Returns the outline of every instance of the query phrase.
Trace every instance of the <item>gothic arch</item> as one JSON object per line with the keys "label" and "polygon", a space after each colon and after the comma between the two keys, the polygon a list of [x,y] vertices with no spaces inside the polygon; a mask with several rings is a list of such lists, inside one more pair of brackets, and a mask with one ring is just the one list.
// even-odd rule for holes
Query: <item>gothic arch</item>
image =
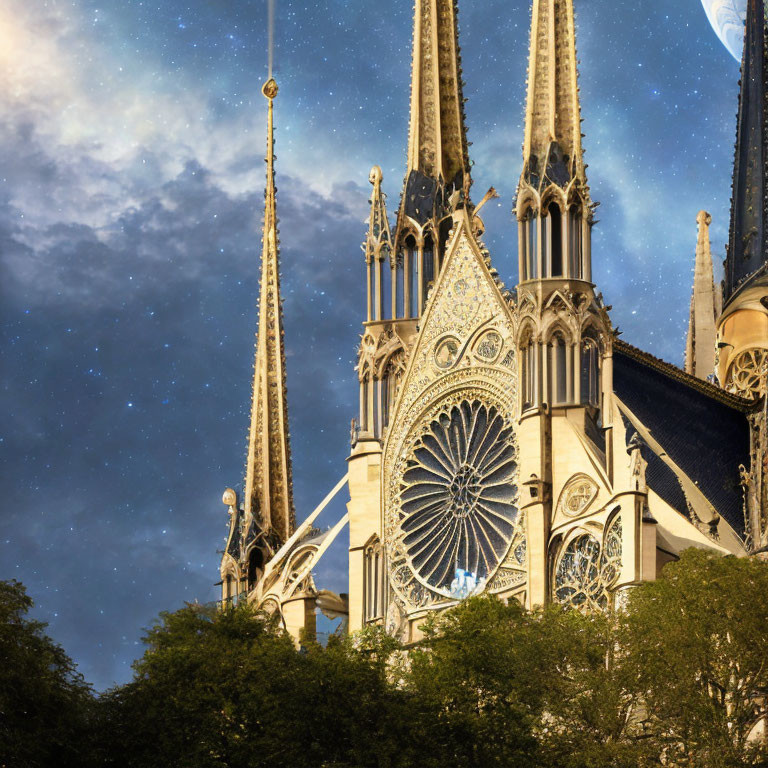
{"label": "gothic arch", "polygon": [[532,316],[526,316],[520,323],[518,334],[518,347],[521,349],[537,341],[537,324]]}
{"label": "gothic arch", "polygon": [[541,203],[540,208],[542,217],[546,215],[546,211],[553,202],[557,204],[562,213],[567,207],[567,198],[565,193],[559,186],[552,184],[544,191],[541,197]]}
{"label": "gothic arch", "polygon": [[526,186],[519,193],[516,209],[517,217],[520,221],[527,216],[537,216],[541,206],[541,200],[537,192],[530,187]]}
{"label": "gothic arch", "polygon": [[542,343],[551,343],[553,338],[557,334],[561,334],[566,344],[573,344],[575,335],[574,330],[566,319],[559,317],[550,317],[545,323],[541,333]]}

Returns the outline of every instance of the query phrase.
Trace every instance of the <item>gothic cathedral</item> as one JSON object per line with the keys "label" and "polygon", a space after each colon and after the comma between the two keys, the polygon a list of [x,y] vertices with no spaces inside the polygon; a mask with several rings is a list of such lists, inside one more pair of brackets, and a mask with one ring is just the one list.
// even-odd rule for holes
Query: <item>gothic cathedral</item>
{"label": "gothic cathedral", "polygon": [[[768,68],[764,0],[749,0],[739,106],[730,236],[722,287],[714,285],[708,213],[701,211],[684,370],[620,341],[592,276],[591,234],[594,208],[584,164],[573,7],[573,0],[533,0],[523,155],[515,206],[518,234],[519,283],[508,291],[483,244],[482,208],[495,191],[474,202],[466,133],[457,19],[457,0],[415,0],[410,126],[405,177],[396,218],[389,222],[379,167],[373,167],[370,218],[364,245],[367,297],[357,369],[360,393],[346,474],[316,510],[297,526],[292,497],[273,157],[273,105],[278,87],[271,78],[262,90],[268,101],[267,180],[261,266],[259,322],[244,498],[228,488],[229,532],[221,564],[223,600],[246,599],[279,615],[288,632],[314,631],[317,611],[344,619],[350,632],[374,622],[406,642],[416,640],[425,615],[485,592],[532,607],[555,601],[588,611],[614,607],[632,584],[656,578],[662,566],[690,546],[746,557],[768,551],[768,422],[765,393],[768,364]],[[349,594],[318,589],[312,571],[335,537],[349,526]],[[333,495],[347,490],[347,514],[326,532],[312,525]]]}

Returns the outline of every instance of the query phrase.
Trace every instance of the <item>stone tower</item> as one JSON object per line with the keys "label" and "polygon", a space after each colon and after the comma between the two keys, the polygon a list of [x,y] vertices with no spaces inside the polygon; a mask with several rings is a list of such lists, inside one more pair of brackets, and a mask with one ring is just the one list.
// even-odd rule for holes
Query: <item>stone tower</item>
{"label": "stone tower", "polygon": [[764,392],[764,380],[768,351],[768,212],[766,208],[766,153],[768,145],[768,94],[767,90],[768,64],[766,45],[766,20],[763,0],[748,0],[744,50],[742,61],[729,242],[724,266],[723,311],[718,323],[718,352],[717,375],[722,386],[729,391],[747,397],[756,397]]}
{"label": "stone tower", "polygon": [[[416,0],[414,14],[409,135],[406,171],[394,230],[390,230],[380,168],[374,166],[369,177],[373,188],[368,232],[363,247],[366,269],[367,312],[358,357],[357,369],[360,386],[360,410],[352,431],[352,452],[349,460],[350,582],[365,584],[358,596],[357,590],[350,590],[350,629],[358,628],[364,620],[383,616],[385,601],[380,501],[382,439],[390,421],[392,408],[399,394],[406,366],[428,295],[443,263],[448,235],[453,224],[452,213],[467,202],[471,182],[464,117],[456,0]],[[367,594],[364,606],[362,592]]]}
{"label": "stone tower", "polygon": [[611,412],[605,400],[611,385],[612,334],[607,313],[593,291],[591,261],[591,233],[593,213],[583,157],[573,6],[571,0],[534,0],[531,31],[522,173],[518,187],[516,209],[519,237],[518,334],[517,343],[520,360],[520,409],[521,476],[529,483],[527,505],[530,603],[543,605],[549,593],[548,557],[553,485],[566,468],[557,464],[567,459],[568,451],[552,452],[574,440],[574,428],[610,477],[611,467]]}

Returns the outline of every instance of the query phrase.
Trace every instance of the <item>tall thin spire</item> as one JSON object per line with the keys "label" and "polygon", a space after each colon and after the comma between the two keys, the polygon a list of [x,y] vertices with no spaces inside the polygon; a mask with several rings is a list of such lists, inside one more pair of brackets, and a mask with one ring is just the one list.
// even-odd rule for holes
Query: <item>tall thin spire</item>
{"label": "tall thin spire", "polygon": [[717,302],[714,281],[709,229],[712,220],[709,213],[702,210],[697,214],[698,234],[695,261],[694,280],[690,306],[690,313],[685,360],[685,371],[705,380],[714,374],[716,338]]}
{"label": "tall thin spire", "polygon": [[733,184],[729,246],[725,266],[723,300],[727,303],[736,290],[765,267],[768,256],[768,227],[766,205],[766,152],[768,144],[768,112],[766,87],[768,80],[766,53],[766,20],[763,0],[748,0],[744,48],[741,71],[741,78]]}
{"label": "tall thin spire", "polygon": [[403,226],[402,218],[407,215],[421,226],[434,216],[442,217],[450,195],[455,190],[468,190],[470,182],[470,168],[464,114],[456,0],[415,0],[411,90],[411,109],[406,177],[398,224],[398,230]]}
{"label": "tall thin spire", "polygon": [[274,160],[273,105],[279,87],[271,76],[261,90],[268,101],[265,207],[262,248],[260,290],[259,320],[245,484],[245,526],[254,526],[283,543],[292,532],[295,526],[286,388],[286,378],[282,302],[280,292],[279,257]]}
{"label": "tall thin spire", "polygon": [[523,153],[524,159],[523,181],[538,189],[552,182],[563,187],[576,178],[586,187],[586,178],[581,139],[581,120],[575,39],[573,0],[533,0],[527,99]]}
{"label": "tall thin spire", "polygon": [[[386,317],[391,307],[385,307],[384,284],[384,272],[391,269],[392,237],[386,207],[386,197],[381,188],[383,175],[380,166],[373,166],[368,178],[373,187],[370,202],[371,206],[368,231],[363,245],[367,274],[367,321],[379,321]],[[392,307],[390,312],[394,318],[396,308]]]}

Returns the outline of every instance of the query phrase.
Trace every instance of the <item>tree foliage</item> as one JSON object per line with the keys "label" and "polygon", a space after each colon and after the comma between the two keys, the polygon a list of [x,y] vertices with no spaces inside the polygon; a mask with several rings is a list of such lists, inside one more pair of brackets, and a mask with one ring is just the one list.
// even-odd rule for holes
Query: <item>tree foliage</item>
{"label": "tree foliage", "polygon": [[648,768],[673,765],[718,768],[768,767],[766,741],[755,737],[768,695],[768,564],[755,559],[726,558],[691,550],[665,569],[660,580],[633,587],[614,613],[587,615],[555,606],[531,612],[491,597],[477,597],[425,620],[422,639],[406,648],[374,627],[350,637],[331,637],[326,648],[306,639],[300,651],[272,618],[244,604],[222,612],[195,604],[162,616],[145,635],[146,653],[134,664],[134,680],[94,699],[65,654],[42,633],[43,626],[24,618],[31,603],[18,583],[0,583],[0,651],[11,663],[0,666],[0,766],[91,765],[118,768],[389,768],[462,766],[468,768]]}
{"label": "tree foliage", "polygon": [[92,759],[92,736],[95,728],[93,703],[90,690],[65,652],[45,634],[46,624],[28,618],[28,613],[34,604],[18,581],[0,581],[0,766],[10,768],[37,768],[87,766]]}

